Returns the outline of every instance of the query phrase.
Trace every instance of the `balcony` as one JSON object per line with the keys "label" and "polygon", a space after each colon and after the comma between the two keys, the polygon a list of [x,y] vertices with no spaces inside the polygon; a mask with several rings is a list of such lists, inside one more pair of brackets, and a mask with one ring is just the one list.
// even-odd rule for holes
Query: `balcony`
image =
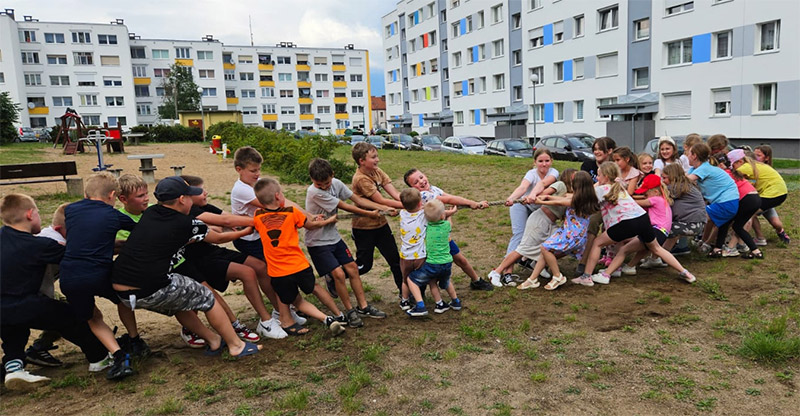
{"label": "balcony", "polygon": [[304,80],[306,81],[297,81],[297,84],[298,88],[311,88],[311,82],[308,80]]}
{"label": "balcony", "polygon": [[274,87],[275,85],[275,81],[260,81],[259,84],[260,87]]}
{"label": "balcony", "polygon": [[278,115],[276,114],[262,114],[262,121],[277,121],[278,119]]}
{"label": "balcony", "polygon": [[233,63],[223,63],[223,69],[228,70],[234,70],[235,68],[235,64]]}
{"label": "balcony", "polygon": [[306,114],[300,114],[299,117],[300,120],[309,120],[313,121],[314,119],[314,114],[312,113],[308,113]]}
{"label": "balcony", "polygon": [[175,64],[178,65],[188,67],[192,67],[193,65],[193,60],[191,59],[175,59]]}
{"label": "balcony", "polygon": [[239,103],[239,98],[237,97],[226,97],[226,103],[230,105],[234,105]]}
{"label": "balcony", "polygon": [[349,119],[349,114],[345,112],[346,113],[336,113],[335,115],[335,119],[340,120],[338,119],[343,119],[345,120]]}
{"label": "balcony", "polygon": [[302,97],[298,98],[298,103],[301,104],[311,104],[313,103],[313,99],[309,97]]}
{"label": "balcony", "polygon": [[265,64],[259,63],[258,65],[258,69],[261,71],[272,71],[274,68],[275,67],[271,64]]}
{"label": "balcony", "polygon": [[310,66],[306,64],[297,64],[296,67],[296,71],[310,71]]}
{"label": "balcony", "polygon": [[29,114],[34,115],[48,115],[49,113],[49,107],[45,106],[38,106],[28,110]]}
{"label": "balcony", "polygon": [[331,68],[333,72],[345,72],[346,70],[346,66],[342,63],[333,63]]}
{"label": "balcony", "polygon": [[348,102],[348,98],[346,97],[334,97],[334,103],[337,104],[345,104]]}
{"label": "balcony", "polygon": [[150,85],[151,83],[151,79],[148,77],[134,77],[134,85]]}
{"label": "balcony", "polygon": [[345,81],[333,81],[333,83],[332,83],[334,88],[346,88],[347,86],[347,82]]}

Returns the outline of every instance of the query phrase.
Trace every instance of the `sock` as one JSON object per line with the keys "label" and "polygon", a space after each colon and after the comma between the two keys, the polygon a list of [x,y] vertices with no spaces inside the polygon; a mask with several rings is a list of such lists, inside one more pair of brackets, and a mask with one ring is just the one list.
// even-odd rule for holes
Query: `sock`
{"label": "sock", "polygon": [[585,264],[581,264],[579,263],[577,267],[577,272],[583,274],[585,270]]}
{"label": "sock", "polygon": [[680,274],[681,276],[685,276],[691,273],[689,272],[687,268],[686,270],[685,267],[682,272]]}
{"label": "sock", "polygon": [[6,373],[11,373],[23,370],[23,365],[24,367],[23,361],[20,359],[14,359],[5,363],[5,369]]}
{"label": "sock", "polygon": [[125,360],[126,353],[121,349],[120,349],[116,351],[112,354],[112,355],[116,363],[117,362]]}
{"label": "sock", "polygon": [[423,301],[420,301],[416,302],[417,309],[418,308],[424,308],[425,306]]}

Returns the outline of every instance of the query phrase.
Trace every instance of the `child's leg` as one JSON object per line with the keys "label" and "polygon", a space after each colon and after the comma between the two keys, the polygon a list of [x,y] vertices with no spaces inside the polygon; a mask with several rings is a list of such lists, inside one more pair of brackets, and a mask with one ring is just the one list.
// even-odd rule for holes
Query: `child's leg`
{"label": "child's leg", "polygon": [[442,300],[441,292],[437,284],[437,280],[432,280],[429,284],[430,292],[431,290],[431,295],[434,300],[435,303],[439,303],[443,301]]}
{"label": "child's leg", "polygon": [[130,338],[135,338],[139,336],[137,326],[136,319],[134,311],[129,308],[120,302],[117,306],[118,314],[121,321],[125,327],[128,334]]}
{"label": "child's leg", "polygon": [[[262,299],[261,292],[259,288],[259,282],[257,278],[255,270],[247,265],[231,262],[228,266],[226,277],[229,280],[241,280],[245,295],[251,305],[259,316],[261,321],[266,321],[272,318],[267,311]],[[291,317],[287,318],[291,321]],[[233,320],[236,319],[234,315]]]}
{"label": "child's leg", "polygon": [[[313,293],[320,301],[324,305],[331,311],[334,316],[340,316],[341,312],[338,308],[335,302],[328,291],[316,283],[314,288]],[[287,308],[287,316],[288,314],[288,306]],[[283,314],[280,315],[283,316]]]}
{"label": "child's leg", "polygon": [[508,269],[513,269],[513,264],[517,262],[523,256],[515,250],[513,250],[507,254],[500,264],[494,270],[502,273],[506,273]]}
{"label": "child's leg", "polygon": [[230,355],[235,356],[242,352],[245,346],[244,342],[237,335],[227,315],[220,304],[215,302],[212,308],[204,313],[211,327],[224,339],[227,344]]}
{"label": "child's leg", "polygon": [[[393,234],[388,224],[386,224],[382,227],[377,229],[378,237],[376,246],[383,257],[389,266],[398,290],[402,291],[403,278],[399,263],[400,262],[400,258],[396,242]],[[359,274],[364,274],[360,268],[359,270]]]}
{"label": "child's leg", "polygon": [[674,247],[679,238],[678,236],[674,237],[671,237],[666,240],[663,246],[664,249],[669,251],[670,250]]}
{"label": "child's leg", "polygon": [[[341,266],[330,272],[331,276],[333,277],[336,289],[337,294],[343,305],[346,310],[350,310],[353,308],[350,299],[346,284],[346,276],[344,268]],[[355,275],[358,276],[357,266],[353,263],[356,270]],[[351,280],[351,287],[353,284]],[[352,290],[355,292],[355,289]],[[360,285],[360,278],[359,283]]]}
{"label": "child's leg", "polygon": [[762,231],[758,215],[757,215],[752,219],[751,223],[752,229],[753,230],[755,234],[757,239],[761,240],[765,239],[765,237]]}
{"label": "child's leg", "polygon": [[307,315],[324,323],[325,323],[327,316],[317,308],[311,303],[307,301],[299,294],[293,304],[297,310],[302,312]]}
{"label": "child's leg", "polygon": [[681,264],[670,252],[666,250],[662,247],[658,245],[657,241],[654,238],[654,240],[646,244],[647,248],[654,254],[659,257],[667,264],[674,269],[681,273],[683,273],[685,269]]}
{"label": "child's leg", "polygon": [[[367,303],[363,286],[362,281],[361,281],[358,268],[355,262],[351,262],[342,266],[349,279],[351,288],[356,298],[358,306],[363,309],[367,307],[368,303]],[[339,293],[340,298],[343,296]],[[337,291],[338,293],[338,286]]]}
{"label": "child's leg", "polygon": [[[584,274],[591,274],[596,266],[600,256],[601,247],[612,244],[616,243],[605,232],[593,240],[588,256],[583,256],[586,258],[585,269]],[[587,245],[588,243],[588,235],[587,237]]]}
{"label": "child's leg", "polygon": [[[546,248],[542,246],[541,253],[539,261],[543,261],[547,266],[550,270],[552,276],[557,276],[561,275],[556,256]],[[539,263],[537,262],[537,268]]]}
{"label": "child's leg", "polygon": [[221,344],[222,337],[204,325],[198,316],[196,311],[180,311],[174,314],[179,323],[188,330],[205,340],[208,347],[213,350],[217,350]]}
{"label": "child's leg", "polygon": [[280,315],[280,320],[281,326],[286,327],[290,326],[294,323],[290,315],[289,309],[288,305],[282,303],[276,294],[272,286],[270,277],[268,276],[266,263],[262,260],[252,256],[248,256],[244,263],[255,271],[259,286],[264,294],[269,300],[273,308],[277,309]]}
{"label": "child's leg", "polygon": [[210,289],[214,295],[215,303],[219,303],[222,308],[225,312],[230,322],[234,322],[237,318],[230,307],[217,290],[215,290],[208,285],[206,281],[202,284]]}
{"label": "child's leg", "polygon": [[447,291],[447,292],[451,299],[458,299],[458,297],[451,279],[450,279],[448,284]]}
{"label": "child's leg", "polygon": [[469,262],[461,252],[457,254],[453,255],[453,263],[457,265],[463,272],[469,276],[472,281],[476,281],[480,279],[474,269]]}
{"label": "child's leg", "polygon": [[[540,254],[539,259],[538,259],[531,275],[528,279],[534,281],[538,280],[538,277],[547,264],[545,259]],[[544,251],[543,249],[542,252]]]}
{"label": "child's leg", "polygon": [[[631,267],[635,267],[640,261],[651,254],[646,248],[642,245],[640,249],[635,252],[635,254],[627,264],[627,266]],[[611,269],[610,265],[608,270],[614,271],[617,269]]]}
{"label": "child's leg", "polygon": [[[634,238],[627,243],[621,246],[609,265],[606,270],[606,273],[610,275],[614,271],[621,267],[624,262],[625,258],[627,254],[633,252],[637,252],[644,248],[638,238]],[[642,258],[645,256],[643,254]],[[645,250],[645,254],[647,253]]]}
{"label": "child's leg", "polygon": [[95,306],[92,318],[89,319],[88,324],[92,332],[108,351],[113,354],[120,349],[113,332],[109,326],[103,321],[103,313]]}
{"label": "child's leg", "polygon": [[411,294],[414,298],[416,303],[423,302],[425,301],[422,297],[421,291],[418,285],[411,280],[409,278],[409,282],[408,287]]}

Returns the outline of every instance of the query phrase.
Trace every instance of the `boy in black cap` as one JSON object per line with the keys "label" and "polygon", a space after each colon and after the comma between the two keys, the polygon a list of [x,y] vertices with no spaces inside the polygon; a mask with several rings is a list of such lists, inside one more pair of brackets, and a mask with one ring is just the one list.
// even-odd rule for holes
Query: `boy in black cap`
{"label": "boy in black cap", "polygon": [[[172,268],[182,257],[187,244],[203,240],[214,244],[213,238],[206,239],[208,228],[205,223],[187,216],[193,204],[189,196],[202,194],[202,188],[189,186],[181,177],[173,176],[161,180],[156,187],[154,194],[159,204],[147,209],[115,261],[112,277],[113,286],[123,303],[133,309],[139,307],[167,315],[174,315],[182,325],[205,340],[209,356],[219,354],[226,345],[231,356],[244,356],[257,353],[261,348],[254,344],[242,341],[236,334],[222,307],[214,301],[214,296],[211,290],[191,278],[172,272]],[[215,332],[206,327],[192,311],[203,311]],[[249,227],[239,232],[243,235],[250,234],[253,230]]]}

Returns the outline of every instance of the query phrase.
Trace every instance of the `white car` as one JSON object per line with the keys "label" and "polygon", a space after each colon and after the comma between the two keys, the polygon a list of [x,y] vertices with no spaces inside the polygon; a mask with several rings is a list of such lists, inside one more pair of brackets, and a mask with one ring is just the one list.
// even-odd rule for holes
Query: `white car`
{"label": "white car", "polygon": [[481,138],[474,136],[450,136],[441,144],[441,151],[444,152],[479,155],[483,155],[487,144]]}

